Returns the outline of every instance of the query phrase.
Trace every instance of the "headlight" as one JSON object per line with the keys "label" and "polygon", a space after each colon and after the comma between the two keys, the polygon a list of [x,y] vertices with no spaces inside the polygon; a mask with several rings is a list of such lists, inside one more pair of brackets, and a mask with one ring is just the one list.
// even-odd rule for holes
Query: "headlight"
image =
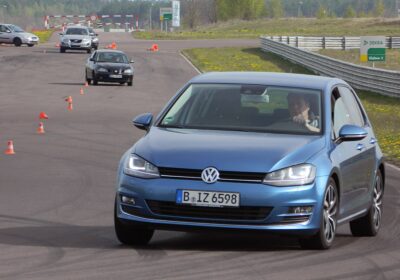
{"label": "headlight", "polygon": [[130,175],[141,178],[155,178],[160,176],[159,173],[158,168],[150,163],[139,157],[137,155],[131,154],[128,158],[125,164],[124,171],[124,173]]}
{"label": "headlight", "polygon": [[276,186],[294,186],[310,184],[314,181],[316,173],[316,167],[310,164],[301,164],[269,173],[264,177],[263,183],[266,184]]}
{"label": "headlight", "polygon": [[124,74],[132,74],[133,73],[132,69],[125,69],[124,72]]}
{"label": "headlight", "polygon": [[97,72],[107,72],[109,71],[105,68],[101,67],[97,69]]}
{"label": "headlight", "polygon": [[96,37],[95,36],[92,40],[93,42],[97,42],[99,39]]}
{"label": "headlight", "polygon": [[82,40],[82,43],[90,43],[91,41],[91,39],[88,39],[86,38]]}
{"label": "headlight", "polygon": [[63,43],[67,43],[67,44],[71,41],[69,39],[65,38],[63,39],[62,40]]}

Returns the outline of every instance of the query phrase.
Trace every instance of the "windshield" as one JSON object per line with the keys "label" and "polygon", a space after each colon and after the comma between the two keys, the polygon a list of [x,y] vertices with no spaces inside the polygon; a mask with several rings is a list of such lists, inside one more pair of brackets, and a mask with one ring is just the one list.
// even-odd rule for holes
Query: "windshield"
{"label": "windshield", "polygon": [[9,28],[14,32],[20,33],[25,32],[23,29],[18,26],[14,25],[10,25]]}
{"label": "windshield", "polygon": [[230,84],[191,84],[179,97],[161,120],[158,126],[176,128],[199,129],[231,130],[295,134],[321,134],[321,92],[318,90],[269,86],[264,85]]}
{"label": "windshield", "polygon": [[69,28],[67,29],[65,34],[70,35],[88,35],[88,33],[87,29],[81,28]]}
{"label": "windshield", "polygon": [[127,58],[125,54],[112,52],[100,52],[102,53],[98,53],[96,62],[120,63],[129,63]]}

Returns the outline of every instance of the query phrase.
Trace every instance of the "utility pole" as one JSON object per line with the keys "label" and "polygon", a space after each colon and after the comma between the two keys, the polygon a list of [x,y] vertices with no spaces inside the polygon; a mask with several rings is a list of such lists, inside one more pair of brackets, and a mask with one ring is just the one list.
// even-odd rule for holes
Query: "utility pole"
{"label": "utility pole", "polygon": [[[2,15],[4,22],[4,23],[8,23],[6,22],[7,8],[8,6],[5,4],[4,4],[0,6],[2,14]],[[0,21],[1,23],[1,19]]]}
{"label": "utility pole", "polygon": [[297,16],[299,19],[302,15],[302,8],[303,2],[301,1],[299,1],[298,7],[298,11]]}
{"label": "utility pole", "polygon": [[149,18],[150,20],[150,30],[152,30],[152,11],[153,3],[151,3],[150,10]]}
{"label": "utility pole", "polygon": [[396,16],[399,17],[400,15],[400,0],[396,0],[396,14],[397,12]]}

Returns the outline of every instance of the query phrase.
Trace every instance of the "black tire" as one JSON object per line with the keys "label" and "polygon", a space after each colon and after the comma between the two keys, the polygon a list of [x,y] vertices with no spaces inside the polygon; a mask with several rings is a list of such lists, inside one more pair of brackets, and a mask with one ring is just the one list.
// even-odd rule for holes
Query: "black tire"
{"label": "black tire", "polygon": [[151,239],[155,231],[151,229],[142,228],[138,226],[131,225],[121,222],[117,215],[117,203],[115,199],[114,216],[114,226],[116,235],[118,239],[122,244],[134,246],[134,245],[141,246],[147,245]]}
{"label": "black tire", "polygon": [[92,79],[93,85],[98,85],[98,81],[97,80],[94,71],[92,74]]}
{"label": "black tire", "polygon": [[14,38],[13,42],[16,47],[20,47],[22,44],[22,40],[20,38],[16,37],[17,38]]}
{"label": "black tire", "polygon": [[85,79],[88,84],[89,85],[90,85],[92,80],[87,77],[87,73],[85,76],[86,76]]}
{"label": "black tire", "polygon": [[130,80],[127,84],[128,86],[132,86],[133,84],[132,80],[131,82]]}
{"label": "black tire", "polygon": [[372,200],[372,204],[369,210],[366,215],[362,217],[350,222],[350,228],[353,236],[376,236],[381,226],[382,217],[383,201],[384,185],[382,175],[379,169],[378,170],[375,179],[374,183],[374,187]]}
{"label": "black tire", "polygon": [[65,53],[66,49],[65,51],[65,48],[60,47],[60,53]]}
{"label": "black tire", "polygon": [[[321,250],[328,249],[331,247],[334,240],[336,231],[337,215],[338,211],[339,199],[338,190],[335,182],[333,178],[330,178],[326,189],[324,194],[324,204],[322,209],[320,225],[320,230],[316,234],[312,236],[307,238],[303,238],[299,239],[300,246],[304,249],[314,249]],[[327,201],[335,202],[333,204],[329,203],[325,203]],[[328,204],[328,208],[326,205]],[[326,233],[327,227],[328,229]]]}
{"label": "black tire", "polygon": [[33,47],[35,45],[33,44],[28,44],[28,47]]}

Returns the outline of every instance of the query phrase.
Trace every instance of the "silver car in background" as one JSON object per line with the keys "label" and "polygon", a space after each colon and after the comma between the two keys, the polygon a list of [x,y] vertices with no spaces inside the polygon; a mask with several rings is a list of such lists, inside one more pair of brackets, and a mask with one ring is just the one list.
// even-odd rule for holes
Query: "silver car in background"
{"label": "silver car in background", "polygon": [[84,50],[88,53],[91,53],[92,47],[92,39],[89,32],[88,28],[83,26],[71,26],[66,29],[64,33],[60,33],[61,37],[60,38],[60,52],[64,54],[67,49],[74,50]]}
{"label": "silver car in background", "polygon": [[6,24],[0,23],[0,43],[13,44],[18,47],[24,44],[29,45],[27,46],[32,47],[35,45],[39,43],[39,38],[35,35],[31,33],[26,32],[21,28],[18,26],[11,24]]}

